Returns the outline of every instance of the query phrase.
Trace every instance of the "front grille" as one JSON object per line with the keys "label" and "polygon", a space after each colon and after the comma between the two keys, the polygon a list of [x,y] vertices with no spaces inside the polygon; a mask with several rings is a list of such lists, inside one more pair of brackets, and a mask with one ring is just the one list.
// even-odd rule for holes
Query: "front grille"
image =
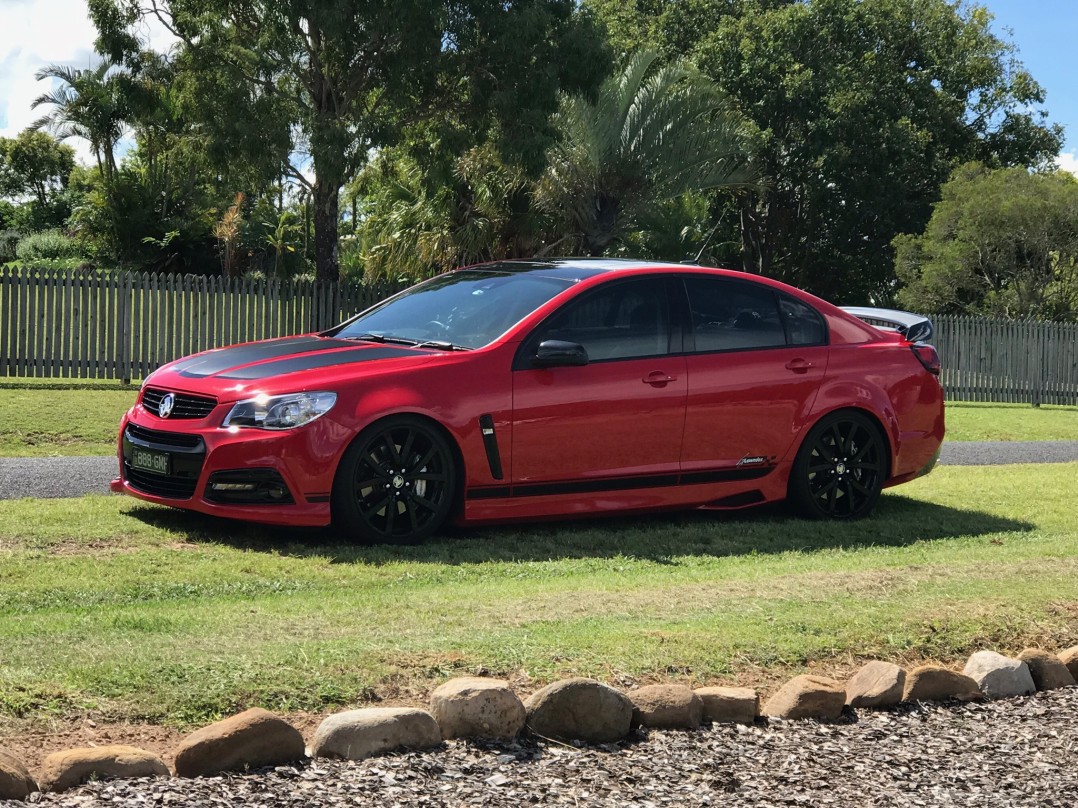
{"label": "front grille", "polygon": [[[170,499],[189,499],[194,496],[205,458],[205,444],[200,436],[154,430],[129,423],[123,435],[123,476],[132,487],[144,493]],[[169,455],[169,474],[160,474],[132,467],[131,460],[135,446]]]}
{"label": "front grille", "polygon": [[[207,417],[218,403],[214,398],[183,393],[172,393],[174,400],[173,408],[168,416],[169,419],[199,419]],[[170,392],[159,388],[149,387],[143,391],[142,406],[149,412],[160,417],[160,404],[163,397]]]}
{"label": "front grille", "polygon": [[198,482],[197,474],[193,477],[166,476],[133,469],[125,462],[124,474],[127,480],[132,487],[142,492],[161,497],[176,499],[190,499],[194,494]]}
{"label": "front grille", "polygon": [[149,444],[155,444],[160,446],[177,447],[188,449],[198,449],[202,447],[202,440],[200,436],[148,429],[129,422],[126,433],[131,437]]}

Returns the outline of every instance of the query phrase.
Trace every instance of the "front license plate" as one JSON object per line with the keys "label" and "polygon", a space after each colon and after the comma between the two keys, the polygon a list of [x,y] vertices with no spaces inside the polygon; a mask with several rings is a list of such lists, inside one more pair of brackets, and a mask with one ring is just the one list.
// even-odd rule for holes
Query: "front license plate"
{"label": "front license plate", "polygon": [[136,447],[132,447],[131,462],[132,468],[164,475],[170,474],[170,455],[164,453]]}

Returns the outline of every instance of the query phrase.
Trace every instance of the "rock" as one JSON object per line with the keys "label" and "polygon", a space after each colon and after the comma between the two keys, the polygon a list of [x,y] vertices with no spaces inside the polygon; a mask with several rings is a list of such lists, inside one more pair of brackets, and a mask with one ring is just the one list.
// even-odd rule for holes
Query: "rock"
{"label": "rock", "polygon": [[935,665],[924,665],[914,669],[907,674],[903,697],[903,701],[942,701],[954,698],[967,701],[980,699],[982,695],[976,682],[964,674]]}
{"label": "rock", "polygon": [[702,703],[702,719],[708,721],[722,723],[752,724],[759,712],[759,698],[757,692],[750,688],[717,686],[700,688],[694,691]]}
{"label": "rock", "polygon": [[977,684],[982,694],[989,699],[995,699],[1032,694],[1036,689],[1028,667],[1025,662],[1007,657],[992,651],[984,650],[972,654],[965,666],[963,673],[973,679]]}
{"label": "rock", "polygon": [[133,778],[153,776],[169,776],[168,769],[159,757],[147,751],[124,744],[90,748],[80,748],[58,752],[48,755],[43,762],[40,786],[42,791],[60,792],[75,787],[92,778]]}
{"label": "rock", "polygon": [[38,790],[38,786],[23,763],[13,756],[0,750],[0,800],[22,800]]}
{"label": "rock", "polygon": [[505,681],[479,677],[462,677],[453,679],[439,686],[431,695],[430,712],[439,725],[442,739],[461,738],[486,738],[507,740],[516,737],[524,727],[526,714],[523,704]]}
{"label": "rock", "polygon": [[1021,652],[1018,658],[1028,665],[1034,683],[1038,691],[1052,690],[1061,687],[1076,685],[1075,679],[1066,665],[1058,657],[1043,650],[1030,648]]}
{"label": "rock", "polygon": [[1064,663],[1073,677],[1078,681],[1078,646],[1074,646],[1060,653],[1059,656],[1060,661]]}
{"label": "rock", "polygon": [[892,663],[876,660],[867,663],[847,681],[845,686],[846,704],[855,708],[881,708],[895,706],[901,701],[907,673],[900,667]]}
{"label": "rock", "polygon": [[175,753],[175,768],[177,776],[186,777],[203,776],[225,771],[236,771],[291,762],[304,758],[304,741],[299,731],[281,718],[261,708],[252,708],[239,714],[202,728],[189,735],[180,744]]}
{"label": "rock", "polygon": [[578,740],[590,743],[610,743],[623,739],[630,731],[633,712],[632,702],[623,693],[593,679],[573,678],[552,683],[533,694],[525,703],[527,714],[527,729],[539,736],[567,741]]}
{"label": "rock", "polygon": [[334,714],[323,720],[316,732],[310,748],[311,757],[331,757],[356,760],[400,749],[423,750],[438,746],[443,739],[437,722],[429,712],[415,708],[365,708]]}
{"label": "rock", "polygon": [[699,727],[702,719],[703,706],[699,697],[687,686],[675,684],[655,684],[632,690],[627,694],[634,707],[634,719],[643,727],[669,729],[694,729]]}
{"label": "rock", "polygon": [[763,715],[785,719],[799,719],[814,718],[827,721],[836,720],[841,715],[845,702],[846,694],[843,684],[831,679],[812,675],[800,675],[789,681],[767,701],[762,710]]}

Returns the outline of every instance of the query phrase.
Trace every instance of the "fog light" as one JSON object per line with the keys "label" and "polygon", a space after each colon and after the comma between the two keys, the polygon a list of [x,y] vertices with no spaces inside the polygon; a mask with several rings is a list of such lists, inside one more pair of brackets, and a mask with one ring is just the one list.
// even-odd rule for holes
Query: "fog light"
{"label": "fog light", "polygon": [[207,501],[224,504],[243,505],[256,505],[261,504],[284,505],[294,501],[284,480],[276,470],[264,468],[254,468],[222,471],[213,473],[207,483],[205,497]]}

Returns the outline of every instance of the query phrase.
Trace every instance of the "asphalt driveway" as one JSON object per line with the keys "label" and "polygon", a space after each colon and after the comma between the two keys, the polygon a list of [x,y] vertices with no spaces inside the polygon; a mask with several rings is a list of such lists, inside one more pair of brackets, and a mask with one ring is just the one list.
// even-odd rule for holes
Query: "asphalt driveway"
{"label": "asphalt driveway", "polygon": [[[55,498],[108,493],[108,484],[118,473],[116,457],[89,457],[21,458],[0,458],[0,500],[26,497]],[[1050,442],[986,442],[944,443],[940,463],[947,465],[992,465],[1022,463],[1048,463],[1078,461],[1078,441],[1054,441]]]}

